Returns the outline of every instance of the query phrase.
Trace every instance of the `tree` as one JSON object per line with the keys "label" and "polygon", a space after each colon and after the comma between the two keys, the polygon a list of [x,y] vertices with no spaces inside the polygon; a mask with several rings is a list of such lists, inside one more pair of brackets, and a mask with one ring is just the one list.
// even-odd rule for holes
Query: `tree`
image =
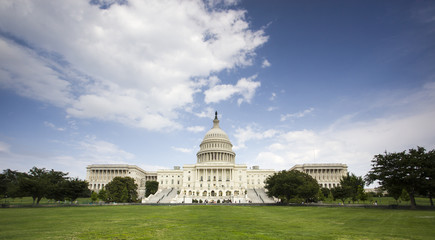
{"label": "tree", "polygon": [[348,198],[350,194],[349,195],[350,190],[349,187],[345,186],[338,186],[331,189],[331,191],[332,195],[334,200],[340,199],[344,205],[346,199]]}
{"label": "tree", "polygon": [[358,200],[358,190],[361,186],[362,190],[364,187],[364,181],[362,177],[358,177],[352,173],[353,174],[346,174],[348,175],[342,177],[340,181],[340,185],[343,189],[341,190],[345,191],[343,193],[347,194],[346,198],[351,198],[352,202],[354,202]]}
{"label": "tree", "polygon": [[[108,201],[119,202],[133,202],[137,201],[137,184],[134,183],[134,179],[130,177],[116,177],[104,187],[106,188]],[[126,189],[127,193],[127,198],[123,198],[123,193],[125,190],[123,189]]]}
{"label": "tree", "polygon": [[330,194],[330,190],[327,188],[324,187],[320,189],[322,193],[325,198],[328,198]]}
{"label": "tree", "polygon": [[126,187],[124,187],[124,189],[122,191],[121,197],[121,201],[119,202],[128,202],[128,191]]}
{"label": "tree", "polygon": [[93,191],[91,195],[91,198],[92,202],[96,202],[98,198],[98,194],[97,193]]}
{"label": "tree", "polygon": [[360,185],[359,184],[357,192],[358,196],[358,199],[362,201],[366,201],[368,198],[367,194],[365,193],[364,188]]}
{"label": "tree", "polygon": [[105,189],[104,188],[102,189],[98,192],[98,197],[101,201],[106,202],[108,201],[107,197],[107,193]]}
{"label": "tree", "polygon": [[408,201],[410,200],[409,195],[405,189],[402,189],[402,194],[401,192],[400,199],[403,201]]}
{"label": "tree", "polygon": [[88,189],[88,185],[89,185],[87,181],[78,179],[79,178],[72,178],[63,183],[65,184],[66,196],[70,201],[74,201],[79,197],[89,197],[90,195],[90,190]]}
{"label": "tree", "polygon": [[305,202],[314,201],[319,191],[319,186],[316,180],[309,175],[305,173],[296,170],[288,171],[284,170],[274,174],[268,177],[265,182],[266,183],[265,187],[268,191],[268,197],[276,197],[280,199],[284,202],[289,202],[290,200],[299,198],[304,200]]}
{"label": "tree", "polygon": [[325,201],[326,199],[326,197],[321,190],[320,188],[319,191],[317,195],[318,202],[319,201]]}
{"label": "tree", "polygon": [[20,186],[20,182],[26,175],[27,174],[7,169],[6,170],[5,169],[1,175],[0,173],[0,199],[3,198],[10,198],[23,197],[27,194],[18,186]]}
{"label": "tree", "polygon": [[366,181],[369,185],[375,181],[379,181],[380,185],[391,194],[394,194],[394,196],[399,197],[404,189],[408,192],[412,208],[416,208],[415,194],[424,192],[431,196],[434,191],[433,185],[434,173],[434,161],[433,150],[427,153],[423,147],[417,147],[417,149],[409,149],[408,154],[406,151],[395,153],[387,153],[375,155],[372,161],[372,169],[366,176]]}
{"label": "tree", "polygon": [[152,194],[155,194],[157,192],[159,184],[157,181],[148,181],[147,180],[146,185],[145,197],[147,197]]}
{"label": "tree", "polygon": [[433,197],[435,193],[435,150],[430,150],[426,155],[425,161],[424,162],[422,166],[423,174],[425,178],[419,192],[420,194],[425,195],[429,197],[431,206],[433,207],[434,205],[433,201]]}
{"label": "tree", "polygon": [[[33,204],[39,204],[40,200],[44,197],[52,198],[54,194],[53,192],[56,187],[64,181],[67,174],[62,172],[53,170],[49,171],[44,168],[33,167],[25,177],[20,182],[20,188],[25,192],[32,196],[33,200]],[[62,196],[56,196],[57,198]]]}

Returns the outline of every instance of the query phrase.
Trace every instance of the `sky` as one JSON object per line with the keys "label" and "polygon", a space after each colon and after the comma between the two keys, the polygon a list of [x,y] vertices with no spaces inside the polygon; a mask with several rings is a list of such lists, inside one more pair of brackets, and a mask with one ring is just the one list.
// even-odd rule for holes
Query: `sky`
{"label": "sky", "polygon": [[26,172],[34,166],[68,172],[70,176],[85,179],[87,164],[124,164],[137,165],[148,172],[196,163],[196,153],[205,134],[213,125],[214,112],[218,111],[220,126],[229,136],[236,154],[236,163],[268,169],[283,170],[304,163],[347,163],[349,172],[363,177],[371,168],[371,161],[376,154],[402,151],[419,146],[434,150],[435,137],[435,1],[335,1],[185,0],[164,1],[160,0],[2,0],[0,4],[0,169],[11,169]]}

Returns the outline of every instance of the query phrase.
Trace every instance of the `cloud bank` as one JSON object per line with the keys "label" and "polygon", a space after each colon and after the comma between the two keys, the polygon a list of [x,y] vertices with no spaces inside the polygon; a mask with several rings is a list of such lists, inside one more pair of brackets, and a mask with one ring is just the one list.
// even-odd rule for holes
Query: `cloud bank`
{"label": "cloud bank", "polygon": [[[217,85],[208,89],[197,82],[198,77],[205,77],[226,69],[232,69],[251,65],[255,50],[269,39],[262,30],[252,30],[245,18],[246,11],[228,8],[238,1],[164,1],[154,0],[104,1],[70,0],[66,1],[16,0],[0,2],[0,87],[13,89],[20,95],[46,102],[65,109],[69,116],[79,118],[91,118],[117,122],[125,125],[153,130],[182,127],[175,121],[181,109],[193,103],[194,94],[205,91],[205,103],[217,102],[228,99],[232,95],[240,95],[237,103],[250,102],[260,83],[252,81],[253,77],[240,79],[236,85]],[[231,90],[229,95],[222,93],[227,89]],[[221,4],[226,7],[218,8]]]}

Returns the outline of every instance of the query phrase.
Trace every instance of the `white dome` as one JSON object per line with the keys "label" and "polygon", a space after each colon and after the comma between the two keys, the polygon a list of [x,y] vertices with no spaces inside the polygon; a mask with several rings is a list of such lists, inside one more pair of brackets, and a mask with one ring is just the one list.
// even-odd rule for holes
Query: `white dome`
{"label": "white dome", "polygon": [[219,127],[219,121],[217,117],[217,111],[215,117],[213,121],[213,128],[206,133],[204,138],[200,145],[200,149],[197,155],[197,163],[216,162],[227,162],[234,163],[235,158],[235,154],[232,150],[232,145],[227,134]]}

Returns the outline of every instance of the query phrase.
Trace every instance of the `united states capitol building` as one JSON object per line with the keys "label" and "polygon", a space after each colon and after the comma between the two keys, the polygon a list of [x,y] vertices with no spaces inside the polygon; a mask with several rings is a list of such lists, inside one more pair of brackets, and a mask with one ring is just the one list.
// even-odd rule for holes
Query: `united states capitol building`
{"label": "united states capitol building", "polygon": [[[275,201],[268,197],[264,188],[266,178],[277,171],[270,169],[260,169],[257,165],[249,168],[244,164],[236,164],[236,155],[232,148],[233,146],[227,134],[220,127],[217,112],[213,121],[213,127],[206,133],[198,151],[196,164],[186,164],[182,168],[177,166],[172,169],[159,170],[156,172],[146,171],[134,165],[106,164],[96,164],[87,166],[87,178],[90,190],[98,192],[115,177],[119,176],[123,177],[128,176],[134,179],[138,187],[138,194],[144,203],[191,203],[196,200],[211,202],[218,202],[229,201],[239,203],[271,203]],[[316,179],[321,187],[332,188],[339,185],[341,177],[347,174],[347,166],[343,164],[308,164],[296,165],[290,169],[304,172]],[[159,189],[157,193],[145,199],[145,181],[158,181]]]}

